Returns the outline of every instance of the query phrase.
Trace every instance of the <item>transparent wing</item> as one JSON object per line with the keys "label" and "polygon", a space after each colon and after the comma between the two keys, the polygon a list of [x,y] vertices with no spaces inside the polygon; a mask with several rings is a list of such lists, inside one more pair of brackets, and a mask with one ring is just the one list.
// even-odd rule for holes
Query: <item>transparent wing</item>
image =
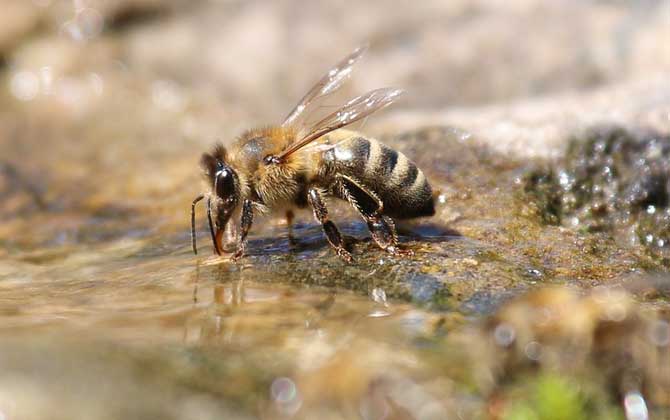
{"label": "transparent wing", "polygon": [[356,132],[351,132],[351,135],[349,136],[339,138],[333,143],[331,139],[326,136],[325,135],[313,141],[301,149],[302,150],[310,154],[315,153],[323,153],[335,148],[348,141],[353,137],[357,136]]}
{"label": "transparent wing", "polygon": [[392,88],[381,88],[367,93],[351,100],[338,110],[328,115],[313,126],[306,135],[291,145],[277,157],[280,161],[300,149],[328,133],[335,130],[351,124],[389,105],[393,102],[402,94],[403,90]]}
{"label": "transparent wing", "polygon": [[316,99],[334,92],[350,77],[354,64],[360,59],[367,49],[368,45],[363,45],[354,51],[339,62],[324,75],[307,93],[299,102],[296,106],[286,118],[282,125],[285,126],[293,124],[296,120],[311,103]]}

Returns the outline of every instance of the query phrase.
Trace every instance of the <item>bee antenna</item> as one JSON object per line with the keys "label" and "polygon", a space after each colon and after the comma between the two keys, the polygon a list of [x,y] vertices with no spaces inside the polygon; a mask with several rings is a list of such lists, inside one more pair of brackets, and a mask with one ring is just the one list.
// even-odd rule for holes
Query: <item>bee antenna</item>
{"label": "bee antenna", "polygon": [[204,198],[204,195],[199,195],[192,201],[191,216],[191,236],[192,248],[195,255],[197,255],[196,237],[195,222],[195,210],[196,204]]}

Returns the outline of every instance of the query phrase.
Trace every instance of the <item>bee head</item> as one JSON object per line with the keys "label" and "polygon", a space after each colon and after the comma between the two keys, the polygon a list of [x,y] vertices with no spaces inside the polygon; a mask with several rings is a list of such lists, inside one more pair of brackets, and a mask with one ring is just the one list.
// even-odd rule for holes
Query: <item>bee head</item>
{"label": "bee head", "polygon": [[224,147],[218,144],[211,153],[204,153],[201,159],[201,165],[203,169],[206,180],[211,189],[212,193],[216,198],[211,203],[214,209],[215,217],[214,221],[215,227],[216,246],[222,249],[221,240],[222,236],[227,224],[241,199],[241,192],[239,180],[237,173],[226,161],[226,151]]}

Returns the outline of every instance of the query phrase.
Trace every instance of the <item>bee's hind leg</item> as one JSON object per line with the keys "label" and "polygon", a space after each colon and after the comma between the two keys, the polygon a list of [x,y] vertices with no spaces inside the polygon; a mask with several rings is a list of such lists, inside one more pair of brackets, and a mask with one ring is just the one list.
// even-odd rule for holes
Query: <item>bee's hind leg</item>
{"label": "bee's hind leg", "polygon": [[414,253],[410,250],[402,249],[398,246],[398,241],[394,222],[391,218],[383,215],[383,202],[373,193],[349,177],[342,175],[338,175],[338,182],[344,196],[351,205],[355,207],[365,220],[371,233],[373,239],[379,247],[394,255],[411,255]]}
{"label": "bee's hind leg", "polygon": [[315,218],[320,222],[328,240],[339,256],[348,262],[352,262],[353,259],[350,253],[345,249],[342,235],[334,223],[329,220],[327,208],[326,207],[321,194],[317,188],[311,187],[308,192],[308,200],[313,209]]}

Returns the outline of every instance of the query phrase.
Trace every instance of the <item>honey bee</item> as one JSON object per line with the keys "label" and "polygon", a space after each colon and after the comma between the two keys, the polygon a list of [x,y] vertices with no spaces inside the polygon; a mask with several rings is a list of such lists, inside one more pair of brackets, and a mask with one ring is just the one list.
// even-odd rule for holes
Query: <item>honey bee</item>
{"label": "honey bee", "polygon": [[195,205],[205,197],[210,231],[215,253],[221,255],[223,251],[222,239],[228,222],[234,216],[240,220],[237,247],[231,259],[235,261],[244,255],[248,235],[255,213],[285,212],[290,227],[293,208],[311,207],[315,218],[321,225],[328,241],[338,255],[348,262],[353,260],[336,225],[331,221],[325,201],[328,196],[349,202],[365,220],[374,240],[379,247],[394,255],[411,254],[409,250],[399,248],[393,218],[406,219],[433,215],[435,211],[432,190],[423,172],[404,155],[371,138],[342,128],[362,119],[394,102],[402,93],[400,89],[388,88],[376,89],[353,99],[312,125],[300,122],[315,101],[336,91],[350,75],[353,67],[367,49],[361,46],[332,67],[301,100],[280,125],[246,131],[227,149],[218,143],[210,153],[202,154],[201,165],[210,191],[193,199],[191,210],[191,229],[193,252],[197,254],[195,238]]}

